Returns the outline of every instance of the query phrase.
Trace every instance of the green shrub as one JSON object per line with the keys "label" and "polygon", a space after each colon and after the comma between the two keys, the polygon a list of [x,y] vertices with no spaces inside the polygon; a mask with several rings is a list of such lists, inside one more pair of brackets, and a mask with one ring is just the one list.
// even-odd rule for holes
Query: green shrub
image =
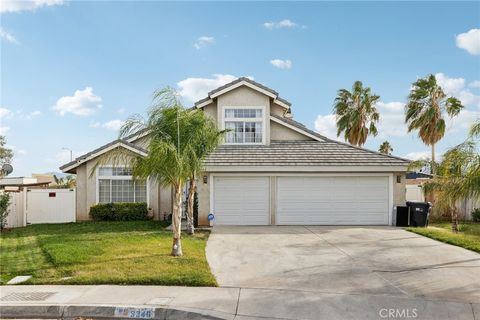
{"label": "green shrub", "polygon": [[476,222],[480,222],[480,208],[476,208],[471,212],[472,218],[472,220]]}
{"label": "green shrub", "polygon": [[7,193],[4,193],[0,194],[0,231],[3,231],[7,224],[6,220],[9,213],[9,210],[8,210],[10,202],[10,195]]}
{"label": "green shrub", "polygon": [[147,204],[143,202],[138,203],[113,203],[99,204],[95,205],[90,208],[90,215],[93,220],[102,221],[124,221],[145,220],[149,219],[148,215],[148,211]]}

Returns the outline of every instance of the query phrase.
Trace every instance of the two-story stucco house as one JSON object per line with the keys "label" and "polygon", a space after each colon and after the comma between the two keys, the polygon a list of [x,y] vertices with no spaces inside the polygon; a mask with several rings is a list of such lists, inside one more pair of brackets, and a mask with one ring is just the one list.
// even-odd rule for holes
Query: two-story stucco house
{"label": "two-story stucco house", "polygon": [[[292,119],[291,106],[289,102],[281,98],[277,92],[247,78],[240,78],[210,92],[207,97],[195,103],[195,108],[201,109],[216,120],[218,127],[230,129],[223,145],[206,159],[205,170],[198,182],[199,206],[199,225],[208,225],[207,214],[214,213],[215,217],[214,224],[221,225],[389,225],[394,223],[394,205],[405,205],[405,176],[408,160],[379,153],[332,140],[312,131]],[[172,212],[172,193],[170,188],[162,188],[154,183],[132,182],[128,167],[99,167],[94,174],[90,174],[97,157],[119,146],[144,156],[147,152],[148,133],[114,141],[80,157],[61,167],[62,171],[77,174],[77,220],[87,220],[90,206],[100,202],[116,202],[147,201],[157,219]]]}

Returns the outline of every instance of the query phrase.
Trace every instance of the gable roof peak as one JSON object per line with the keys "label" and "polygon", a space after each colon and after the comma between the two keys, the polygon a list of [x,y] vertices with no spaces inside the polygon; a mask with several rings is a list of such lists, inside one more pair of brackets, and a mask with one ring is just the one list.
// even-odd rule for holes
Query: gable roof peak
{"label": "gable roof peak", "polygon": [[242,76],[230,82],[208,92],[207,97],[204,98],[195,102],[194,107],[201,108],[210,103],[212,99],[238,87],[245,85],[252,89],[260,92],[270,97],[276,101],[287,109],[291,107],[291,103],[284,99],[279,96],[278,92],[262,84],[257,82],[250,78],[245,76]]}

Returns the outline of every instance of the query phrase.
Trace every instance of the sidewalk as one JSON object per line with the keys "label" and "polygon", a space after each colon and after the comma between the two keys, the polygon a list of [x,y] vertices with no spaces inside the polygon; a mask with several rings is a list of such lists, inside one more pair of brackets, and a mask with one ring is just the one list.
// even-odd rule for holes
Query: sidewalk
{"label": "sidewalk", "polygon": [[409,318],[438,320],[443,319],[466,319],[471,320],[480,319],[480,304],[432,300],[383,295],[351,294],[340,294],[287,290],[232,288],[182,287],[148,286],[116,286],[112,285],[90,286],[23,286],[0,286],[0,318],[24,318],[71,319],[82,316],[95,319],[106,318],[194,319],[234,319],[238,320],[269,319],[388,319],[390,310],[396,312],[396,319],[405,319]]}

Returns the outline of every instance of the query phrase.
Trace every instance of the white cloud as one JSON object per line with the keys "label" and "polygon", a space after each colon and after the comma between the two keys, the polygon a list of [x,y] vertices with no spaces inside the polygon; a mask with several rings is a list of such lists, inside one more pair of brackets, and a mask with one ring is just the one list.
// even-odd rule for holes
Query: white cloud
{"label": "white cloud", "polygon": [[[470,91],[470,89],[466,87],[466,83],[465,79],[461,78],[451,78],[446,75],[442,73],[436,73],[435,76],[438,83],[446,94],[453,96],[457,98],[466,106],[475,106],[480,108],[480,96],[476,95]],[[475,85],[479,82],[478,80],[471,83]]]}
{"label": "white cloud", "polygon": [[27,154],[27,150],[25,149],[20,149],[15,146],[11,145],[5,145],[7,148],[12,150],[14,154],[15,157],[22,156]]}
{"label": "white cloud", "polygon": [[276,22],[267,22],[263,23],[263,26],[268,29],[270,30],[274,29],[287,28],[293,28],[298,27],[305,28],[305,26],[300,26],[296,23],[288,19],[286,19]]}
{"label": "white cloud", "polygon": [[399,102],[392,102],[386,103],[382,102],[378,102],[376,105],[377,110],[380,114],[380,119],[377,126],[379,138],[387,138],[392,136],[397,137],[401,137],[407,135],[407,127],[405,124],[405,110],[404,112],[405,103]]}
{"label": "white cloud", "polygon": [[117,109],[117,112],[120,114],[124,114],[126,112],[126,108],[122,108],[124,107]]}
{"label": "white cloud", "polygon": [[44,6],[62,5],[65,2],[62,0],[20,0],[16,1],[8,0],[2,0],[0,3],[0,13],[9,12],[16,12],[28,10],[31,11],[35,10]]}
{"label": "white cloud", "polygon": [[270,60],[270,64],[271,64],[277,68],[282,69],[289,69],[292,67],[292,63],[291,60],[273,59],[274,60]]}
{"label": "white cloud", "polygon": [[18,44],[19,44],[18,40],[10,33],[5,30],[4,29],[0,27],[0,38],[5,40],[11,43]]}
{"label": "white cloud", "polygon": [[336,132],[337,132],[336,123],[336,119],[335,115],[331,114],[327,115],[318,115],[317,118],[314,123],[315,129],[316,131],[325,136],[333,139],[337,139]]}
{"label": "white cloud", "polygon": [[479,55],[480,53],[480,29],[472,29],[468,31],[468,32],[457,35],[456,39],[456,43],[457,47],[458,47],[465,50],[469,53],[473,55]]}
{"label": "white cloud", "polygon": [[87,116],[93,114],[98,109],[102,107],[101,103],[102,99],[101,97],[94,95],[92,87],[87,87],[83,90],[76,90],[73,96],[65,96],[60,98],[52,109],[62,116],[68,113],[81,116]]}
{"label": "white cloud", "polygon": [[232,75],[226,74],[212,74],[213,78],[188,78],[181,81],[177,83],[179,89],[179,93],[181,97],[191,102],[194,102],[206,97],[210,91],[230,82],[234,81],[237,77]]}
{"label": "white cloud", "polygon": [[423,160],[430,159],[431,157],[431,151],[418,151],[416,152],[411,152],[403,156],[405,158],[412,160]]}
{"label": "white cloud", "polygon": [[0,135],[6,135],[6,134],[10,129],[10,127],[6,126],[0,126]]}
{"label": "white cloud", "polygon": [[122,126],[125,122],[125,121],[117,119],[113,119],[115,120],[112,120],[102,123],[98,121],[91,121],[89,125],[90,128],[104,128],[109,130],[118,131]]}
{"label": "white cloud", "polygon": [[0,107],[0,120],[2,120],[9,119],[13,117],[14,113],[10,110],[9,109]]}
{"label": "white cloud", "polygon": [[30,120],[31,119],[35,117],[37,117],[41,115],[42,114],[41,111],[37,110],[33,111],[25,115],[20,116],[22,117],[22,118]]}
{"label": "white cloud", "polygon": [[45,159],[46,162],[54,165],[58,167],[67,163],[71,161],[71,156],[74,159],[79,156],[85,154],[84,150],[79,152],[73,150],[72,155],[69,150],[66,149],[62,149],[62,150],[55,154],[54,158],[49,158]]}
{"label": "white cloud", "polygon": [[39,110],[37,110],[27,113],[23,111],[25,110],[21,109],[20,109],[15,112],[15,117],[17,117],[19,119],[26,120],[24,119],[29,120],[33,118],[39,116],[43,113]]}
{"label": "white cloud", "polygon": [[465,86],[465,79],[461,78],[450,78],[446,75],[442,73],[436,73],[435,76],[438,83],[441,86],[445,93],[450,94],[454,94],[460,92]]}
{"label": "white cloud", "polygon": [[125,122],[121,120],[115,119],[117,120],[112,120],[104,123],[101,125],[102,127],[110,130],[117,131],[120,129]]}
{"label": "white cloud", "polygon": [[474,81],[473,81],[469,83],[469,87],[476,88],[480,88],[480,80],[476,80]]}
{"label": "white cloud", "polygon": [[91,121],[89,125],[89,127],[93,128],[97,128],[101,126],[101,123],[97,121],[98,122],[94,121]]}
{"label": "white cloud", "polygon": [[198,50],[209,45],[214,43],[215,42],[215,38],[210,36],[202,36],[198,38],[194,45],[194,47]]}
{"label": "white cloud", "polygon": [[64,164],[69,162],[73,159],[71,158],[75,159],[75,157],[74,155],[70,153],[70,150],[62,150],[56,154],[55,157],[54,161],[51,161],[60,164]]}
{"label": "white cloud", "polygon": [[457,116],[452,119],[447,116],[445,119],[446,123],[446,133],[463,132],[467,132],[471,126],[475,121],[480,119],[480,112],[463,109]]}

